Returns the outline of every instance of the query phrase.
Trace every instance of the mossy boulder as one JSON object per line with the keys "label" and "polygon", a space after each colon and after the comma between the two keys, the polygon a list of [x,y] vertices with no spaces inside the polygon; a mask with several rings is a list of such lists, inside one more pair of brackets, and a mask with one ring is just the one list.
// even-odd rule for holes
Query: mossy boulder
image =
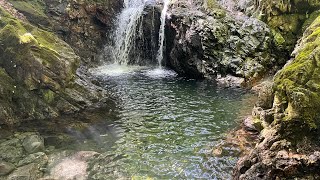
{"label": "mossy boulder", "polygon": [[101,51],[109,38],[110,37],[105,35],[112,30],[116,18],[115,14],[117,14],[122,7],[123,2],[118,0],[8,0],[12,5],[16,9],[25,16],[28,21],[33,25],[49,31],[52,31],[69,44],[81,58],[82,62],[89,64],[95,63],[99,63],[98,58]]}
{"label": "mossy boulder", "polygon": [[15,18],[8,13],[4,9],[0,8],[0,90],[1,94],[0,101],[0,124],[12,125],[23,120],[43,119],[56,117],[62,114],[71,113],[78,111],[88,106],[102,98],[103,94],[89,90],[84,87],[84,82],[76,75],[76,71],[79,66],[80,57],[76,55],[71,47],[52,33],[38,28],[28,23]]}
{"label": "mossy boulder", "polygon": [[[319,128],[320,122],[320,46],[320,15],[304,33],[300,43],[297,46],[294,52],[295,58],[284,67],[275,77],[275,91],[276,89],[275,102],[279,103],[278,113],[284,113],[285,116],[280,121],[295,124],[298,126],[305,125],[310,129]],[[299,130],[303,132],[303,129]]]}
{"label": "mossy boulder", "polygon": [[13,6],[16,9],[20,12],[24,14],[31,23],[36,24],[43,27],[47,27],[51,25],[50,21],[48,17],[45,12],[46,8],[45,3],[43,0],[8,0]]}
{"label": "mossy boulder", "polygon": [[320,8],[320,1],[312,0],[314,1],[306,0],[297,0],[293,1],[289,0],[278,1],[272,0],[257,0],[253,2],[252,0],[242,0],[245,1],[252,1],[253,3],[248,4],[253,4],[254,8],[250,7],[244,7],[249,15],[251,14],[267,23],[277,34],[279,33],[283,36],[285,41],[281,44],[281,48],[289,52],[293,50],[295,44],[300,35],[302,34],[305,29],[301,29],[305,21],[310,18],[312,13]]}

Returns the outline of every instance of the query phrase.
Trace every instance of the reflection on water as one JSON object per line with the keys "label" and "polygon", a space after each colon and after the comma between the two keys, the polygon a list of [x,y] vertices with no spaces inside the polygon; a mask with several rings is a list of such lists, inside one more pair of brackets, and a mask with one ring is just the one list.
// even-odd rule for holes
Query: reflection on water
{"label": "reflection on water", "polygon": [[[117,108],[120,115],[113,125],[114,131],[118,134],[114,144],[105,148],[105,152],[100,157],[100,161],[95,162],[92,169],[91,178],[96,179],[139,178],[174,179],[193,179],[197,178],[214,179],[227,179],[231,177],[232,168],[237,160],[239,150],[234,147],[225,147],[222,154],[218,156],[213,155],[212,149],[223,141],[226,132],[236,126],[236,119],[239,114],[244,102],[250,95],[239,89],[223,89],[216,87],[212,81],[204,80],[194,80],[179,78],[174,72],[162,69],[152,69],[111,65],[92,70],[102,81],[107,89],[115,94],[119,101]],[[103,139],[93,139],[97,142],[103,143]]]}

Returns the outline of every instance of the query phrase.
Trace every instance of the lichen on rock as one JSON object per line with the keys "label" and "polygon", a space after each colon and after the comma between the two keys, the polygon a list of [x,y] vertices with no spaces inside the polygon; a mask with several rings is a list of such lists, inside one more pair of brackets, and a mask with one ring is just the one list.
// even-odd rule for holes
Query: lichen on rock
{"label": "lichen on rock", "polygon": [[[56,117],[62,114],[76,112],[100,100],[97,99],[103,98],[103,93],[97,92],[88,93],[88,89],[84,88],[84,84],[75,73],[79,66],[80,58],[68,44],[60,39],[54,34],[17,19],[4,9],[0,8],[0,74],[1,78],[0,83],[0,91],[7,96],[1,96],[0,101],[0,124],[14,124],[23,120],[42,119]],[[70,94],[72,88],[76,88]],[[82,99],[77,98],[82,96]]]}
{"label": "lichen on rock", "polygon": [[276,98],[281,99],[284,110],[283,112],[286,116],[281,120],[288,121],[302,121],[302,123],[306,123],[310,129],[317,128],[320,124],[319,116],[320,114],[318,110],[320,107],[320,95],[319,97],[320,89],[320,82],[319,77],[320,69],[318,68],[320,52],[320,17],[318,17],[305,32],[302,39],[294,52],[295,58],[286,65],[275,77]]}

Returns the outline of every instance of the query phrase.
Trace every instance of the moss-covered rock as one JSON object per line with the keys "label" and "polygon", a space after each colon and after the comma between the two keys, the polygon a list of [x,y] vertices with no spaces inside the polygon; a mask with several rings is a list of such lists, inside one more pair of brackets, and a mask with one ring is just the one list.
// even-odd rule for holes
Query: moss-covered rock
{"label": "moss-covered rock", "polygon": [[101,98],[102,94],[95,92],[90,93],[83,85],[84,83],[76,75],[76,71],[79,66],[80,57],[76,55],[71,47],[52,33],[40,29],[28,23],[15,18],[8,13],[4,9],[0,8],[0,90],[1,94],[0,101],[0,124],[12,125],[23,120],[42,119],[55,117],[65,113],[70,113],[81,110]]}
{"label": "moss-covered rock", "polygon": [[32,24],[43,29],[53,32],[70,45],[81,58],[82,62],[88,63],[97,62],[100,51],[104,46],[109,37],[105,35],[110,31],[114,24],[114,21],[118,12],[122,7],[122,1],[114,0],[27,0],[8,0],[12,5],[16,9],[25,16],[28,21]]}
{"label": "moss-covered rock", "polygon": [[278,1],[270,0],[259,0],[255,1],[256,11],[254,12],[255,16],[260,18],[264,21],[275,31],[280,34],[284,37],[285,41],[281,46],[288,51],[292,51],[296,42],[298,38],[303,32],[303,30],[301,31],[303,23],[307,20],[314,11],[320,8],[320,1],[301,0],[297,0],[293,1],[289,0]]}
{"label": "moss-covered rock", "polygon": [[45,4],[43,0],[27,0],[29,1],[21,0],[9,0],[10,3],[20,12],[24,14],[31,23],[36,24],[43,27],[47,27],[50,26],[50,21],[46,14],[45,13]]}
{"label": "moss-covered rock", "polygon": [[306,124],[311,129],[318,128],[320,124],[320,67],[320,15],[304,33],[303,37],[294,52],[295,58],[284,67],[275,77],[275,86],[277,102],[280,102],[280,107],[278,113],[284,113],[285,117],[281,119],[284,122],[300,124]]}

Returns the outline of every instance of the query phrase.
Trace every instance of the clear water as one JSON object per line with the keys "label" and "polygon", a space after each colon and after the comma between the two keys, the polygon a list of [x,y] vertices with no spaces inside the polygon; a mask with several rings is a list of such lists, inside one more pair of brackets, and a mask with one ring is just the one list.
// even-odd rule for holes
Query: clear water
{"label": "clear water", "polygon": [[142,67],[130,67],[113,65],[98,68],[92,71],[105,84],[105,88],[114,93],[119,101],[117,108],[119,112],[119,118],[112,124],[115,135],[115,142],[111,145],[105,146],[99,161],[95,162],[91,171],[90,178],[95,179],[144,179],[148,178],[157,179],[227,179],[231,178],[232,169],[236,162],[240,151],[234,146],[223,146],[221,155],[214,155],[213,149],[222,144],[227,133],[239,124],[237,120],[243,111],[243,107],[248,106],[246,99],[252,96],[240,89],[226,89],[218,88],[213,81],[205,80],[192,80],[177,77],[174,72],[162,69],[149,69]]}

